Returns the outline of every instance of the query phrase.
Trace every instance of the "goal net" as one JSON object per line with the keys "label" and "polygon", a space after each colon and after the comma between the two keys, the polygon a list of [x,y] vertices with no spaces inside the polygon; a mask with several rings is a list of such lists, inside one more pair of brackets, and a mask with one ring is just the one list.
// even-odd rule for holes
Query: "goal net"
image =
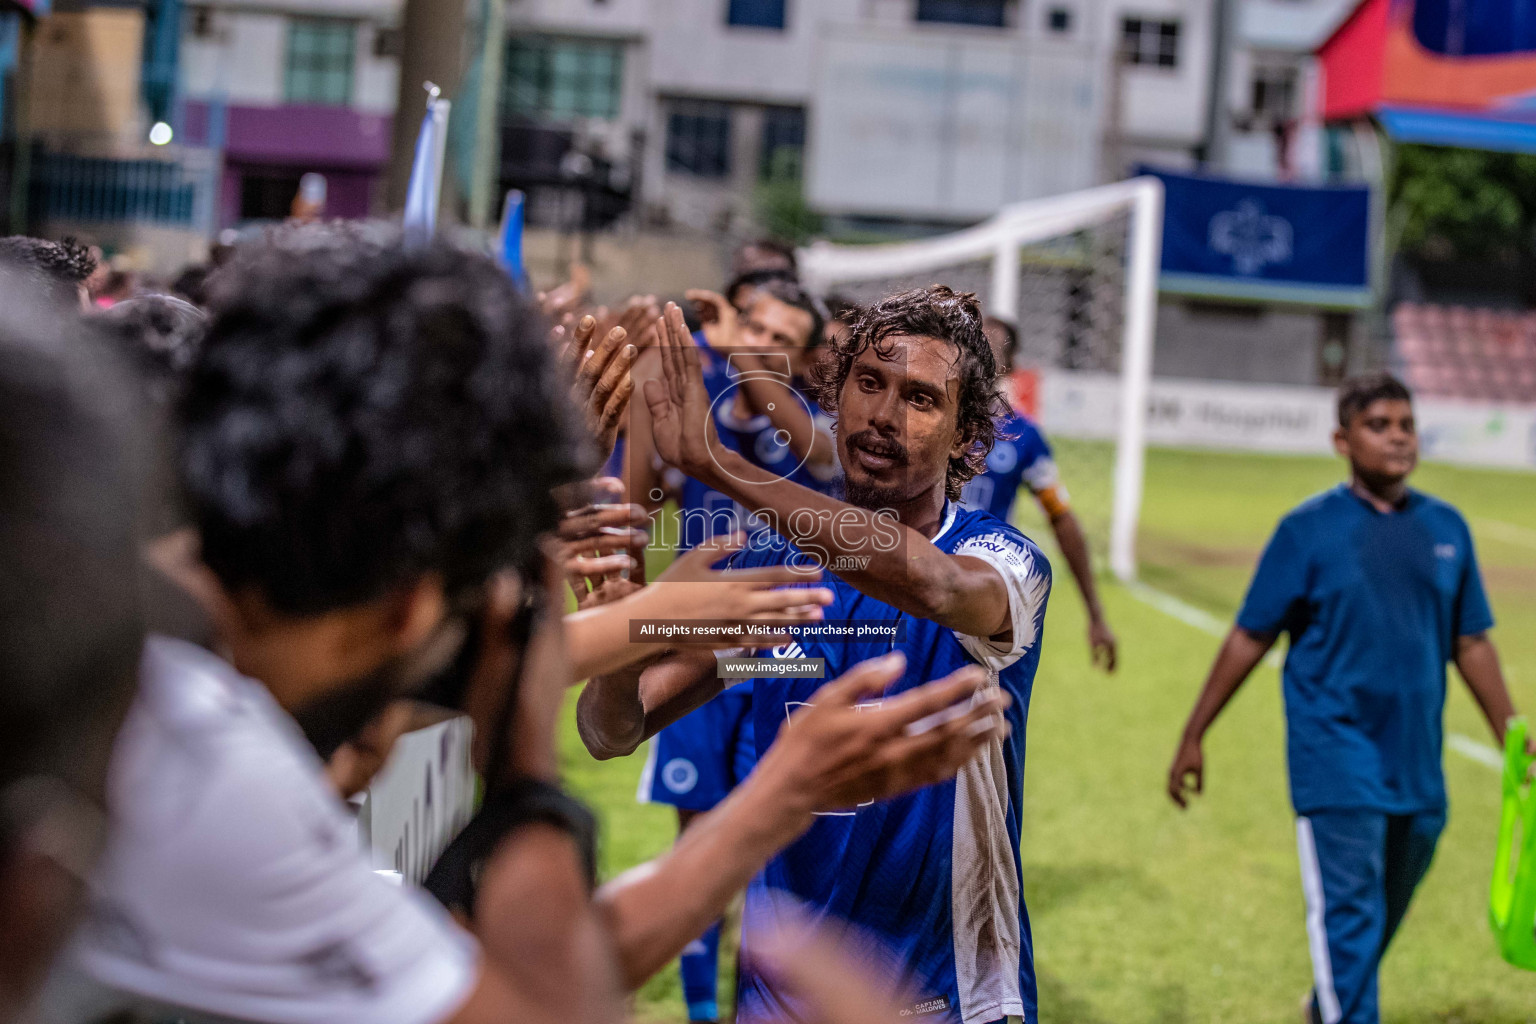
{"label": "goal net", "polygon": [[[1136,574],[1135,542],[1142,487],[1146,419],[1161,242],[1162,188],[1155,178],[1143,177],[1064,195],[1010,205],[982,224],[949,235],[898,244],[866,245],[816,244],[801,252],[801,276],[814,291],[863,303],[908,288],[940,284],[979,294],[987,312],[1015,325],[1019,340],[1013,391],[1016,402],[1040,421],[1055,449],[1063,480],[1097,559],[1126,581]],[[1037,538],[1046,524],[1032,501],[1015,504],[1015,521]]]}

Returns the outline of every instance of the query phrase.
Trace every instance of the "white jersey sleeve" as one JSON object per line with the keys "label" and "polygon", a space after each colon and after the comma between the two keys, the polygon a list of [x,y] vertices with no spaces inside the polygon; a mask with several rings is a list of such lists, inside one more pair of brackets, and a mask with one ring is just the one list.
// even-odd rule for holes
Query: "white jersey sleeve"
{"label": "white jersey sleeve", "polygon": [[479,973],[477,945],[426,894],[390,884],[373,873],[359,844],[357,826],[323,776],[321,762],[266,690],[203,649],[155,637],[146,649],[142,688],[114,747],[110,796],[114,827],[93,884],[90,908],[51,990],[67,996],[46,1010],[66,1020],[70,971],[137,1002],[182,1007],[215,1017],[297,1024],[360,1020],[382,1024],[432,1024],[450,1017],[470,994]]}
{"label": "white jersey sleeve", "polygon": [[994,671],[1005,669],[1025,655],[1040,639],[1044,613],[1051,586],[1051,576],[1047,566],[1041,565],[1035,552],[1002,531],[967,538],[954,549],[954,555],[977,558],[990,564],[1003,579],[1008,593],[1012,632],[1010,641],[999,643],[989,638],[955,634],[964,648],[984,666]]}

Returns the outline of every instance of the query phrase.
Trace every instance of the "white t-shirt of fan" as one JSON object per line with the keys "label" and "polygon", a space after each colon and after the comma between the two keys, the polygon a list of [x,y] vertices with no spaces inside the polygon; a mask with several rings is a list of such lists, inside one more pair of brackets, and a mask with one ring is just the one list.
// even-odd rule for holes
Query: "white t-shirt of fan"
{"label": "white t-shirt of fan", "polygon": [[146,646],[140,691],[115,744],[109,796],[113,818],[112,835],[93,882],[91,905],[44,1003],[45,1016],[64,1020],[102,1012],[102,987],[129,1003],[181,1007],[211,1017],[299,1024],[365,1021],[375,1024],[427,1024],[449,1018],[470,994],[478,975],[478,946],[428,896],[375,877],[359,845],[356,824],[327,782],[317,755],[264,687],[202,648],[156,636]]}

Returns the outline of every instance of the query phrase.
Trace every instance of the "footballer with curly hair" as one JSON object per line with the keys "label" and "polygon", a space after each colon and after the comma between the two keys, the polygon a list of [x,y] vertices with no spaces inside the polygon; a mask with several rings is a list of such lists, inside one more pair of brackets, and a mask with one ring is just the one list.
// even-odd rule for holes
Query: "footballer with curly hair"
{"label": "footballer with curly hair", "polygon": [[[808,914],[848,923],[875,941],[909,1015],[958,1024],[991,1024],[1009,1017],[1037,1020],[1032,947],[1018,866],[1025,717],[1039,656],[1052,571],[1044,555],[1024,534],[982,510],[964,510],[956,501],[964,484],[984,466],[1002,402],[976,296],[937,286],[889,296],[863,310],[823,364],[815,397],[836,419],[836,447],[849,501],[843,502],[768,473],[718,443],[696,351],[677,308],[668,307],[661,353],[665,376],[645,384],[657,452],[664,461],[737,501],[773,528],[754,535],[732,562],[743,568],[795,564],[826,571],[808,578],[835,593],[823,628],[797,628],[795,640],[733,668],[709,653],[678,652],[635,673],[594,678],[578,701],[578,726],[589,749],[599,758],[626,754],[662,726],[720,692],[722,668],[751,677],[755,742],[760,760],[796,729],[820,682],[866,660],[892,656],[894,681],[860,696],[874,708],[927,681],[960,670],[977,672],[979,693],[1001,698],[1000,727],[951,785],[929,786],[905,797],[855,806],[821,817],[808,833],[769,862],[748,889],[741,950],[748,966],[765,932]],[[737,1020],[753,1022],[795,1018],[794,1000],[773,978],[753,972],[742,978]]]}

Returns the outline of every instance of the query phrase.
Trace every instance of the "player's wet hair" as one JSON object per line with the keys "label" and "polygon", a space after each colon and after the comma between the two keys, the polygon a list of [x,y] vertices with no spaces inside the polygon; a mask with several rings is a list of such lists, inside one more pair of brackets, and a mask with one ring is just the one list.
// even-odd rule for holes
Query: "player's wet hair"
{"label": "player's wet hair", "polygon": [[188,375],[179,411],[179,470],[192,518],[201,533],[203,559],[229,591],[253,590],[280,612],[304,616],[361,603],[435,571],[452,594],[478,585],[500,568],[533,565],[539,536],[555,526],[558,510],[550,489],[584,475],[593,456],[561,386],[543,318],[490,258],[441,243],[408,252],[393,233],[380,238],[353,229],[312,226],[279,233],[238,253],[214,280],[210,329]]}
{"label": "player's wet hair", "polygon": [[826,318],[825,308],[818,300],[792,279],[774,278],[757,286],[760,294],[769,296],[783,303],[806,313],[811,317],[811,328],[806,347],[807,352],[823,344],[823,330]]}
{"label": "player's wet hair", "polygon": [[808,389],[828,415],[837,414],[838,401],[856,358],[871,346],[882,359],[894,358],[889,339],[898,336],[931,337],[942,339],[958,348],[957,368],[959,376],[958,428],[967,445],[961,455],[950,458],[946,481],[946,495],[957,500],[965,483],[985,469],[986,459],[996,439],[995,420],[1007,412],[1007,404],[1000,389],[992,350],[983,333],[981,308],[975,293],[958,293],[941,284],[891,295],[860,309],[848,332],[829,346],[832,357],[823,359],[812,371]]}
{"label": "player's wet hair", "polygon": [[1347,429],[1353,418],[1373,403],[1380,400],[1398,400],[1412,403],[1412,397],[1408,388],[1398,379],[1386,372],[1376,372],[1347,379],[1339,388],[1337,400],[1337,419],[1340,428]]}
{"label": "player's wet hair", "polygon": [[134,391],[112,350],[88,323],[72,313],[63,315],[37,291],[31,275],[0,271],[0,445],[0,627],[0,865],[13,845],[67,793],[102,802],[112,738],[133,694],[144,631],[140,605],[138,502],[143,488],[141,437]]}
{"label": "player's wet hair", "polygon": [[95,271],[97,263],[89,248],[70,237],[56,242],[28,236],[17,235],[0,237],[0,265],[5,265],[40,289],[56,304],[73,308],[78,306],[78,287]]}
{"label": "player's wet hair", "polygon": [[824,302],[828,312],[827,320],[851,324],[857,317],[860,310],[859,304],[849,296],[839,293],[825,295]]}

